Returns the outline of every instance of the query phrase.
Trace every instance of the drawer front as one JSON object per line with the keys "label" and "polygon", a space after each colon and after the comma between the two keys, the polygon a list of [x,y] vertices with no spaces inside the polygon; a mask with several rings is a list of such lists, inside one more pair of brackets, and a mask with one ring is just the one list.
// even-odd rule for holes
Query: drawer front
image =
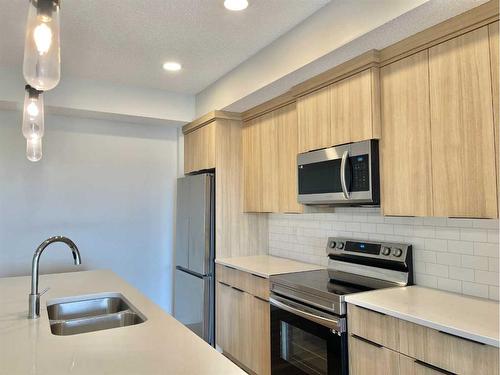
{"label": "drawer front", "polygon": [[349,375],[399,375],[399,353],[386,348],[378,344],[355,335],[350,335],[348,339],[349,349]]}
{"label": "drawer front", "polygon": [[408,357],[400,353],[400,373],[403,375],[453,375],[453,373],[436,367],[420,361],[413,358]]}
{"label": "drawer front", "polygon": [[222,282],[253,295],[263,299],[268,300],[269,296],[269,280],[265,278],[246,272],[218,264],[216,266],[216,277],[219,282]]}
{"label": "drawer front", "polygon": [[399,347],[398,320],[390,316],[376,312],[350,304],[348,304],[348,329],[350,334],[354,334],[391,349],[398,351]]}
{"label": "drawer front", "polygon": [[450,372],[458,374],[485,375],[498,375],[499,357],[499,349],[493,347],[474,342],[406,321],[399,320],[400,336],[400,352],[406,355],[417,359],[431,365]]}

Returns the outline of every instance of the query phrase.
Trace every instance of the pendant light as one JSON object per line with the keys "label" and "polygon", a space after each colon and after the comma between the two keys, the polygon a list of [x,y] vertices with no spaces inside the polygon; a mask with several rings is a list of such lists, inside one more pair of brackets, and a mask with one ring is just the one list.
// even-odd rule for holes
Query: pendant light
{"label": "pendant light", "polygon": [[37,90],[26,84],[25,91],[25,96],[23,112],[22,132],[27,141],[27,148],[26,152],[28,160],[33,161],[39,161],[42,156],[42,150],[41,141],[44,134],[44,114],[43,95],[42,91]]}
{"label": "pendant light", "polygon": [[29,85],[38,90],[45,91],[52,89],[59,83],[60,77],[60,14],[60,0],[29,0],[29,8],[26,29],[25,46],[23,68],[24,78]]}

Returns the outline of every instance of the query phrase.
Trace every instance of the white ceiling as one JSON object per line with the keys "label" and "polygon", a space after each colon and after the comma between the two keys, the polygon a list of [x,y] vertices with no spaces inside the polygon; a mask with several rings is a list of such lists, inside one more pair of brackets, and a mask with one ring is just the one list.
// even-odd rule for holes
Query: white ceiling
{"label": "white ceiling", "polygon": [[[250,6],[243,12],[230,12],[223,7],[223,0],[62,0],[61,16],[62,32],[62,76],[108,81],[122,84],[161,89],[188,94],[194,94],[200,91],[308,17],[331,0],[249,0]],[[24,31],[27,12],[28,0],[0,0],[0,67],[19,67],[23,57]],[[173,74],[162,71],[162,63],[167,60],[175,60],[183,64],[183,71]]]}

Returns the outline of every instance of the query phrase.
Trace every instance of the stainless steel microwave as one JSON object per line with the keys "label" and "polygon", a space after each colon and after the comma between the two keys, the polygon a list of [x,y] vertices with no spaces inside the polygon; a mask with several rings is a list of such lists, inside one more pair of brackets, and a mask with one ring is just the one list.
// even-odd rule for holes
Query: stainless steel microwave
{"label": "stainless steel microwave", "polygon": [[367,140],[323,149],[315,151],[299,154],[297,158],[298,166],[298,202],[304,204],[377,205],[379,204],[379,171],[378,140]]}

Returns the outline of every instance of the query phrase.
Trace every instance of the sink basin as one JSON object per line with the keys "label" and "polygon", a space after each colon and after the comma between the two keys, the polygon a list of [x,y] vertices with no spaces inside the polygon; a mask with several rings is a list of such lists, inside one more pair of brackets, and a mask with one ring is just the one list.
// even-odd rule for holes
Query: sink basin
{"label": "sink basin", "polygon": [[47,306],[47,310],[50,321],[51,332],[56,335],[71,335],[109,329],[134,325],[142,323],[147,319],[138,311],[119,293],[111,293],[104,295],[84,296],[55,301],[50,301]]}

